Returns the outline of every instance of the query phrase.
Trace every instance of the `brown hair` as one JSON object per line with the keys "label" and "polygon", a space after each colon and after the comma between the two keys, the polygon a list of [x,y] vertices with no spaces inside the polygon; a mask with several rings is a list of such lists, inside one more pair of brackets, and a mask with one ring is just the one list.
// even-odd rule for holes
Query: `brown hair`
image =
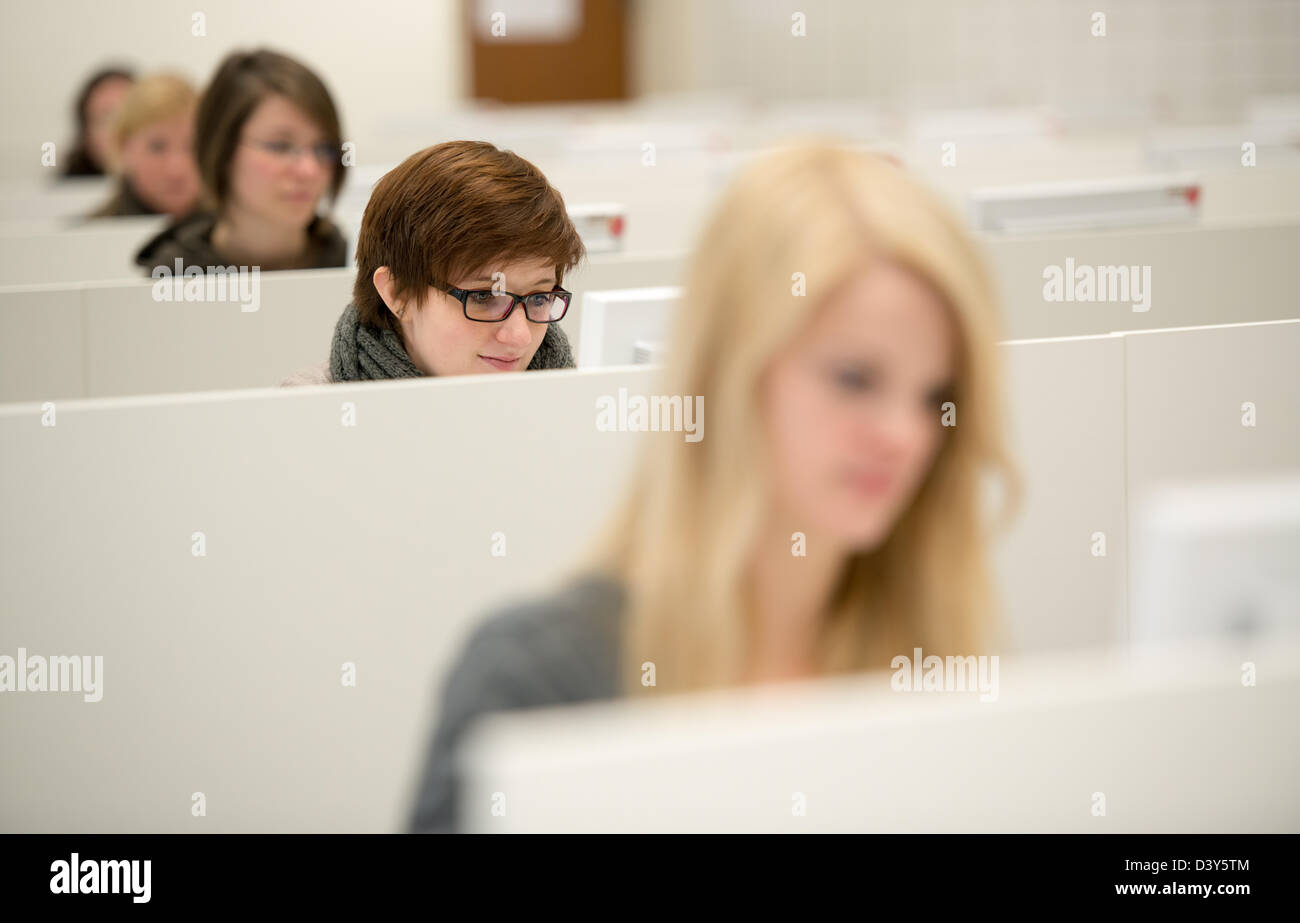
{"label": "brown hair", "polygon": [[413,299],[420,308],[430,287],[446,288],[453,278],[501,262],[533,258],[553,260],[558,281],[585,256],[585,248],[558,192],[531,162],[486,142],[454,141],[435,145],[410,156],[376,183],[362,219],[356,253],[357,274],[353,295],[361,324],[398,331],[399,327],[372,282],[376,269],[386,265],[393,277],[396,297]]}
{"label": "brown hair", "polygon": [[[234,52],[225,58],[205,90],[196,116],[195,143],[200,173],[206,192],[218,210],[224,205],[229,191],[229,171],[244,125],[261,102],[273,95],[282,95],[305,112],[319,127],[329,141],[340,144],[342,134],[338,115],[328,90],[316,74],[297,60],[273,51],[262,49],[250,52]],[[345,168],[341,161],[335,164],[330,197],[336,197],[345,177]]]}
{"label": "brown hair", "polygon": [[73,146],[65,165],[64,176],[103,175],[107,170],[107,165],[93,162],[89,151],[87,115],[87,107],[91,97],[97,88],[106,81],[119,80],[134,81],[135,77],[131,69],[123,67],[109,67],[94,73],[83,86],[75,102],[75,116],[77,131]]}

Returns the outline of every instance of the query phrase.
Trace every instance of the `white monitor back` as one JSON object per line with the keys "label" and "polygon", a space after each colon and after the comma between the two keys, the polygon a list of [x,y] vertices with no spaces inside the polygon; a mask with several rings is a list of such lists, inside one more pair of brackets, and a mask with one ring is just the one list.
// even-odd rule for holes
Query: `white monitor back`
{"label": "white monitor back", "polygon": [[1293,477],[1164,486],[1150,491],[1135,516],[1142,558],[1133,565],[1134,605],[1130,618],[1132,639],[1142,642],[1215,637],[1253,638],[1277,634],[1300,635],[1300,466]]}
{"label": "white monitor back", "polygon": [[[1134,657],[1118,652],[1001,661],[997,699],[985,702],[977,692],[894,692],[889,672],[750,695],[737,693],[502,714],[489,717],[466,742],[460,817],[471,832],[1016,833],[1294,833],[1300,826],[1300,722],[1300,648],[1233,647],[1171,649]],[[1244,660],[1256,664],[1257,685],[1242,684]]]}
{"label": "white monitor back", "polygon": [[600,291],[587,291],[583,297],[582,322],[579,338],[578,368],[592,368],[635,364],[640,349],[643,355],[649,355],[668,335],[672,313],[680,296],[680,289],[672,287]]}

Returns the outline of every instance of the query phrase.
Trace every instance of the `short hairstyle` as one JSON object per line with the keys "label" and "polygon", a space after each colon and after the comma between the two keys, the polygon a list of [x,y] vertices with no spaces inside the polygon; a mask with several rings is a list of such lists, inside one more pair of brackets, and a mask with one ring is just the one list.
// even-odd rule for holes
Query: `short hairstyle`
{"label": "short hairstyle", "polygon": [[373,190],[362,220],[356,251],[357,274],[353,295],[361,323],[380,329],[400,330],[373,283],[373,275],[381,265],[389,268],[398,298],[412,298],[422,308],[429,288],[447,288],[456,277],[500,263],[523,259],[548,259],[555,263],[557,282],[585,256],[585,248],[560,195],[536,166],[514,153],[485,142],[451,141],[421,150],[382,177]]}
{"label": "short hairstyle", "polygon": [[120,149],[127,139],[144,128],[190,111],[196,104],[198,95],[190,83],[182,77],[167,73],[151,75],[137,80],[124,98],[115,118],[113,129],[113,144]]}
{"label": "short hairstyle", "polygon": [[[316,122],[328,141],[339,145],[342,133],[337,112],[327,88],[314,72],[295,59],[266,49],[249,52],[234,52],[224,59],[203,94],[196,117],[195,142],[199,171],[206,192],[217,209],[224,207],[230,188],[230,167],[245,124],[257,107],[267,98],[274,95],[283,95]],[[345,177],[345,168],[341,161],[335,163],[330,195],[336,197]]]}

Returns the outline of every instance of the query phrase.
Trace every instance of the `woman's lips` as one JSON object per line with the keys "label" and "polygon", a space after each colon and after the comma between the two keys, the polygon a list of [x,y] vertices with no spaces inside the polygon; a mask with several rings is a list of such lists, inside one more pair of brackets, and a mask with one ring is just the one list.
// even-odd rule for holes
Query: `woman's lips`
{"label": "woman's lips", "polygon": [[516,357],[512,359],[505,359],[494,357],[484,356],[480,354],[479,357],[481,359],[491,367],[497,370],[506,371],[514,370],[522,357]]}
{"label": "woman's lips", "polygon": [[850,474],[847,479],[851,488],[857,492],[865,495],[877,497],[883,496],[889,493],[894,482],[894,478],[888,474],[868,473]]}

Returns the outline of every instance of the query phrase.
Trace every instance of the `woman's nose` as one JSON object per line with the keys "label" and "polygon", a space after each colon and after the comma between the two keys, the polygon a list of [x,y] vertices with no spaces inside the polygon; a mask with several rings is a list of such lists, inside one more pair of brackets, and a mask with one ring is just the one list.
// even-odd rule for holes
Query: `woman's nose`
{"label": "woman's nose", "polygon": [[500,324],[501,329],[498,334],[498,339],[502,342],[517,346],[521,346],[529,342],[532,336],[531,325],[527,319],[523,304],[518,304],[507,319]]}

